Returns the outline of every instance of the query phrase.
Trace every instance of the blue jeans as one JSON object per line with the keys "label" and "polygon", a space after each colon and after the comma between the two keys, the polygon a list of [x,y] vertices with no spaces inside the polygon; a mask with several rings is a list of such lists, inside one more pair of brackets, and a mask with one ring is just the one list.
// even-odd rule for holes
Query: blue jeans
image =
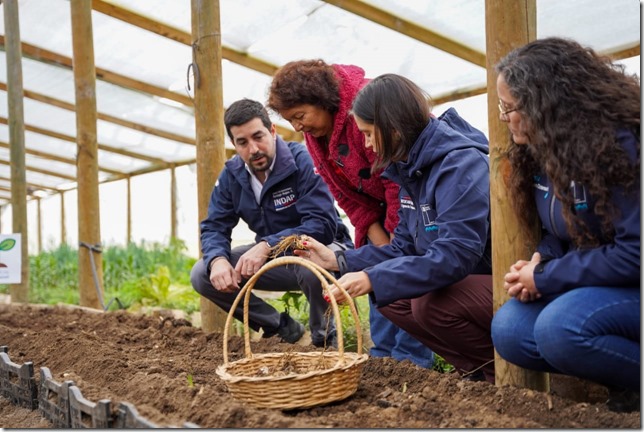
{"label": "blue jeans", "polygon": [[371,300],[369,302],[370,306],[369,317],[371,338],[374,345],[370,350],[371,357],[392,357],[399,361],[408,359],[417,365],[424,368],[430,368],[433,366],[434,354],[430,349],[397,326],[387,318],[381,314]]}
{"label": "blue jeans", "polygon": [[502,358],[521,367],[538,371],[560,373],[594,381],[604,385],[639,390],[640,386],[640,288],[583,287],[560,295],[524,304],[512,298],[498,310],[492,320],[492,340],[497,351]]}

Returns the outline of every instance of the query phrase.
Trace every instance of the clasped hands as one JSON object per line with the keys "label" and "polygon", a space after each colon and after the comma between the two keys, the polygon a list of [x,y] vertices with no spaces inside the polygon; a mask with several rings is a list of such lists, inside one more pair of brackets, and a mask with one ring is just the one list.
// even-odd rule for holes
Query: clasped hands
{"label": "clasped hands", "polygon": [[520,260],[510,267],[510,271],[504,276],[504,287],[509,295],[524,303],[530,302],[539,299],[541,295],[536,288],[534,280],[534,270],[536,265],[540,263],[541,259],[539,252],[535,252],[530,261]]}

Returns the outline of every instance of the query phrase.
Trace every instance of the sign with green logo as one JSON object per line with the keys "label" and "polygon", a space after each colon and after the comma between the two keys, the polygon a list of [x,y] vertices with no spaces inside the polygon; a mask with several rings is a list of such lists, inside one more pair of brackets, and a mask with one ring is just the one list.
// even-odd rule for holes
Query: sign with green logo
{"label": "sign with green logo", "polygon": [[0,284],[16,284],[21,283],[21,234],[9,234],[5,235],[0,235]]}

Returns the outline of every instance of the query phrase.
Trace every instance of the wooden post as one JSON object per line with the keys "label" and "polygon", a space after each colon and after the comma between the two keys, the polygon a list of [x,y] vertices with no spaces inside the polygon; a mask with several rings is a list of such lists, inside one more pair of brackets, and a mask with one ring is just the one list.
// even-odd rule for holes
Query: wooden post
{"label": "wooden post", "polygon": [[[211,193],[225,162],[223,112],[222,60],[219,0],[191,0],[192,14],[193,62],[191,70],[194,76],[194,99],[195,103],[197,180],[198,210],[199,222],[206,217]],[[226,313],[202,296],[201,303],[202,328],[205,332],[224,331]]]}
{"label": "wooden post", "polygon": [[[487,87],[488,103],[488,116],[490,143],[490,168],[491,208],[494,308],[495,312],[509,298],[503,287],[503,277],[511,265],[519,259],[529,259],[535,249],[536,245],[528,243],[520,228],[510,202],[505,182],[510,169],[508,161],[504,155],[511,143],[507,125],[500,121],[498,110],[498,98],[496,90],[496,76],[494,65],[511,50],[527,43],[536,37],[536,0],[486,0]],[[508,384],[548,392],[548,374],[522,369],[505,361],[495,352],[496,386]]]}
{"label": "wooden post", "polygon": [[126,179],[127,191],[127,224],[126,241],[126,245],[130,244],[132,240],[132,210],[131,187],[131,177],[128,176]]}
{"label": "wooden post", "polygon": [[170,221],[171,226],[170,235],[170,239],[173,240],[177,238],[177,230],[178,226],[177,213],[177,189],[176,168],[173,164],[170,168],[171,177],[170,192],[170,212],[171,216]]}
{"label": "wooden post", "polygon": [[100,309],[103,296],[103,278],[100,236],[100,220],[98,174],[97,114],[96,107],[95,72],[91,8],[91,0],[71,0],[71,11],[74,77],[75,81],[77,141],[78,223],[79,253],[79,279],[80,305]]}
{"label": "wooden post", "polygon": [[23,89],[19,16],[18,0],[4,0],[4,9],[5,43],[7,75],[8,122],[10,146],[11,194],[12,216],[12,232],[21,234],[21,258],[22,262],[21,277],[21,284],[10,284],[10,294],[12,302],[28,303],[29,280],[28,228],[27,213],[27,196],[24,121]]}
{"label": "wooden post", "polygon": [[37,244],[38,248],[37,249],[37,253],[39,254],[43,251],[42,236],[42,216],[41,203],[41,199],[40,197],[36,197],[37,209]]}
{"label": "wooden post", "polygon": [[60,192],[61,218],[61,245],[66,245],[67,243],[66,220],[65,205],[65,201],[64,192],[62,191]]}

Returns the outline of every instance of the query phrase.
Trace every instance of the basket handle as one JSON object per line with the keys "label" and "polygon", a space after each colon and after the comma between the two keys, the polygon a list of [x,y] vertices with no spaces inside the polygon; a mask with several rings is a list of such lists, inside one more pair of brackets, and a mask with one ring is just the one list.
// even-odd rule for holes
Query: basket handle
{"label": "basket handle", "polygon": [[340,290],[348,300],[348,304],[355,322],[357,338],[357,352],[362,354],[362,333],[358,313],[354,303],[347,292],[328,271],[315,263],[300,257],[290,256],[286,256],[273,259],[260,268],[260,270],[251,277],[242,288],[235,299],[228,314],[224,330],[223,349],[224,365],[228,365],[228,332],[233,318],[234,312],[244,296],[243,322],[244,326],[244,338],[245,354],[247,358],[252,358],[252,353],[250,348],[249,315],[248,311],[251,291],[258,278],[265,272],[271,269],[282,265],[295,264],[303,266],[307,268],[315,274],[321,282],[322,288],[329,296],[336,326],[338,344],[339,364],[344,364],[344,344],[341,320],[338,305],[334,296],[330,295],[329,286],[329,282]]}

